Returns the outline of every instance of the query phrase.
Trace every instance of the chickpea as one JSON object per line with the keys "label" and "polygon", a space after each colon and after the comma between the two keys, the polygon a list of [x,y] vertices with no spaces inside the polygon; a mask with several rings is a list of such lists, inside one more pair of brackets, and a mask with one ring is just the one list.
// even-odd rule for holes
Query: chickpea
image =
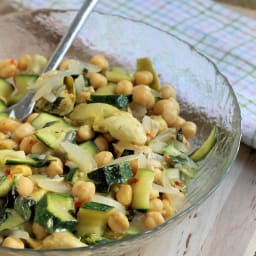
{"label": "chickpea", "polygon": [[24,137],[21,141],[19,146],[20,150],[24,151],[27,154],[31,152],[32,150],[33,145],[35,145],[38,141],[33,135],[29,135],[29,136]]}
{"label": "chickpea", "polygon": [[158,212],[162,212],[163,208],[163,204],[161,199],[157,198],[153,198],[155,199],[151,199],[150,202],[150,211]]}
{"label": "chickpea", "polygon": [[103,136],[98,136],[94,141],[94,142],[99,150],[102,151],[108,151],[109,147],[108,142]]}
{"label": "chickpea", "polygon": [[10,139],[2,139],[4,140],[0,140],[0,149],[17,149],[18,147],[18,145],[14,140]]}
{"label": "chickpea", "polygon": [[184,125],[181,127],[183,132],[183,134],[187,139],[191,138],[195,136],[197,131],[197,127],[195,123],[190,121],[186,121]]}
{"label": "chickpea", "polygon": [[122,204],[127,207],[128,206],[131,204],[132,200],[132,187],[128,184],[121,184],[119,187],[118,192],[117,190],[116,197],[117,201],[121,203]]}
{"label": "chickpea", "polygon": [[18,126],[20,126],[20,122],[17,121],[9,118],[5,118],[7,119],[1,119],[0,122],[0,131],[4,133],[11,132],[12,132],[17,129]]}
{"label": "chickpea", "polygon": [[116,87],[115,92],[117,94],[132,94],[133,89],[133,85],[131,81],[126,80],[122,80],[118,82]]}
{"label": "chickpea", "polygon": [[89,76],[90,85],[94,87],[96,89],[107,85],[107,78],[103,75],[99,73],[91,73]]}
{"label": "chickpea", "polygon": [[0,132],[0,140],[6,139],[6,134],[5,134],[2,132]]}
{"label": "chickpea", "polygon": [[12,165],[14,166],[10,166],[10,173],[15,174],[13,175],[17,174],[21,174],[26,177],[31,176],[32,174],[32,170],[30,166],[26,165]]}
{"label": "chickpea", "polygon": [[33,113],[27,117],[26,122],[30,123],[40,114],[37,113]]}
{"label": "chickpea", "polygon": [[145,223],[146,228],[152,228],[162,224],[163,222],[164,224],[164,219],[161,213],[159,212],[151,211],[147,213],[144,220],[144,225]]}
{"label": "chickpea", "polygon": [[25,54],[21,56],[18,60],[18,69],[21,71],[26,71],[28,68],[32,60],[31,56],[27,54]]}
{"label": "chickpea", "polygon": [[95,154],[94,158],[97,165],[98,166],[102,166],[106,164],[107,164],[113,160],[113,154],[109,151],[102,151],[100,152],[96,154]]}
{"label": "chickpea", "polygon": [[162,214],[165,219],[167,219],[173,216],[174,216],[175,212],[175,211],[174,207],[170,204],[169,200],[165,199],[163,199],[162,202],[163,205]]}
{"label": "chickpea", "polygon": [[19,142],[25,137],[33,134],[35,130],[35,128],[29,123],[24,123],[22,124],[15,129],[12,134],[13,139]]}
{"label": "chickpea", "polygon": [[162,116],[170,128],[171,127],[172,127],[174,123],[175,123],[178,116],[177,112],[173,110],[169,109],[164,109],[163,114],[162,112]]}
{"label": "chickpea", "polygon": [[147,71],[137,71],[135,74],[135,84],[140,84],[149,85],[153,80],[153,76],[151,72]]}
{"label": "chickpea", "polygon": [[105,58],[106,57],[100,54],[97,54],[91,57],[93,58],[90,59],[90,63],[100,68],[101,68],[102,71],[106,70],[109,66],[109,64],[108,60]]}
{"label": "chickpea", "polygon": [[33,145],[32,145],[31,149],[31,153],[38,153],[38,154],[47,152],[48,151],[48,147],[46,145],[39,141],[38,141]]}
{"label": "chickpea", "polygon": [[27,177],[21,176],[18,180],[17,182],[16,189],[19,195],[24,196],[28,196],[32,193],[34,188],[34,184],[32,180],[31,179]]}
{"label": "chickpea", "polygon": [[76,135],[77,140],[80,142],[92,139],[93,138],[95,134],[91,126],[89,125],[83,125],[79,127]]}
{"label": "chickpea", "polygon": [[78,200],[84,203],[87,202],[91,201],[94,195],[96,190],[95,185],[93,182],[78,181],[73,185],[72,190],[72,194],[73,196],[78,198]]}
{"label": "chickpea", "polygon": [[163,175],[162,171],[158,168],[154,168],[154,174],[155,172],[154,177],[154,182],[157,184],[162,185],[162,179],[163,181],[162,175]]}
{"label": "chickpea", "polygon": [[31,62],[28,68],[28,72],[37,73],[41,73],[41,72],[45,66],[47,62],[47,60],[44,56],[37,54],[31,56]]}
{"label": "chickpea", "polygon": [[179,110],[179,105],[177,101],[175,99],[171,98],[169,99],[164,99],[157,101],[155,105],[154,106],[153,110],[154,114],[159,115],[161,115],[162,114],[164,110],[169,109],[177,112],[178,114]]}
{"label": "chickpea", "polygon": [[38,224],[39,223],[34,222],[32,226],[32,230],[36,238],[36,239],[41,240],[45,238],[48,234],[44,229],[43,227]]}
{"label": "chickpea", "polygon": [[160,90],[161,96],[161,98],[165,99],[172,98],[176,98],[176,92],[175,88],[172,85],[166,84],[162,86]]}
{"label": "chickpea", "polygon": [[128,219],[123,213],[116,211],[114,211],[109,215],[107,223],[111,230],[118,233],[122,233],[129,228],[129,223]]}
{"label": "chickpea", "polygon": [[78,93],[76,97],[76,101],[77,103],[81,103],[85,102],[90,98],[91,92],[85,91],[80,92],[79,95]]}
{"label": "chickpea", "polygon": [[16,74],[17,68],[17,61],[13,59],[5,59],[7,60],[2,60],[0,63],[0,77],[4,78],[8,78],[12,77]]}
{"label": "chickpea", "polygon": [[151,92],[149,87],[145,85],[138,85],[134,87],[133,90],[132,97],[133,95],[133,102],[134,102],[143,106],[147,108],[148,109],[153,107],[155,103],[155,98],[153,94]]}
{"label": "chickpea", "polygon": [[159,195],[159,191],[155,189],[151,189],[150,194],[150,200],[158,198],[160,194]]}
{"label": "chickpea", "polygon": [[54,177],[58,175],[62,175],[63,173],[63,164],[61,160],[57,157],[50,157],[49,160],[51,160],[50,164],[46,167],[46,171],[48,176],[50,177]]}
{"label": "chickpea", "polygon": [[9,236],[5,238],[2,243],[2,246],[18,249],[24,249],[25,247],[24,242],[20,239],[16,237],[12,236]]}
{"label": "chickpea", "polygon": [[175,121],[172,125],[174,127],[178,129],[179,129],[185,124],[186,120],[183,118],[179,116],[178,115]]}
{"label": "chickpea", "polygon": [[73,60],[71,59],[65,59],[63,60],[62,60],[59,66],[59,70],[66,70],[70,69],[71,64]]}

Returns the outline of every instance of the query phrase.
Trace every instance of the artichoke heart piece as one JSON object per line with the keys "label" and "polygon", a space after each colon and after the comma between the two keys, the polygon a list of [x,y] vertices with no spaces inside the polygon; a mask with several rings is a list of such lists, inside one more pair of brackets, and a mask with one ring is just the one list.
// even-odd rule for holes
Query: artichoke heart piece
{"label": "artichoke heart piece", "polygon": [[82,104],[79,104],[75,107],[73,112],[71,113],[69,117],[72,121],[80,123],[88,123],[92,125],[94,125],[98,120],[102,120],[103,119],[119,113],[120,111],[119,109],[115,107],[108,104],[102,103],[92,103],[88,104],[84,103],[80,103]]}
{"label": "artichoke heart piece", "polygon": [[120,111],[119,115],[114,115],[98,122],[97,127],[108,132],[115,138],[119,140],[136,144],[141,145],[145,144],[145,143],[147,139],[146,134],[143,127],[141,123],[129,113]]}
{"label": "artichoke heart piece", "polygon": [[102,103],[92,103],[88,104],[82,103],[75,107],[74,111],[71,113],[69,117],[72,121],[80,123],[86,123],[92,125],[94,130],[100,132],[108,132],[115,138],[119,140],[141,145],[145,144],[147,138],[143,127],[141,123],[135,118],[130,113],[122,111],[115,107],[108,104]]}

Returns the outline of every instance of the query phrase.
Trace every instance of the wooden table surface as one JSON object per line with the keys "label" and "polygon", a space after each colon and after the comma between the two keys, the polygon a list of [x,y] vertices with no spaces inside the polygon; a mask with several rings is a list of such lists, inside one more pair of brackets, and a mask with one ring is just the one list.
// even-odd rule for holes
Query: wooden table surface
{"label": "wooden table surface", "polygon": [[[229,173],[221,183],[217,190],[200,206],[185,218],[179,226],[170,232],[163,238],[157,240],[153,243],[138,251],[127,254],[124,256],[154,256],[158,255],[165,256],[256,256],[256,151],[242,144],[240,148],[238,156]],[[256,11],[250,10],[235,6],[225,5],[227,7],[253,18],[256,18]]]}

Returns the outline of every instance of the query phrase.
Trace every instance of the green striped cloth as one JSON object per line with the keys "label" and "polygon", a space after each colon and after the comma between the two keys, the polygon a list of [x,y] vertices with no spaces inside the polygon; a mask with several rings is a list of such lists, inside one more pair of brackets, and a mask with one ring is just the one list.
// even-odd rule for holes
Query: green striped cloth
{"label": "green striped cloth", "polygon": [[[107,0],[100,0],[96,8],[97,10],[109,14],[121,15],[147,23],[173,34],[189,43],[208,56],[215,62],[222,73],[228,78],[234,89],[241,107],[242,119],[242,141],[248,145],[256,148],[256,55],[256,21],[232,11],[211,0],[148,0],[144,1],[138,0],[117,0],[113,1]],[[35,9],[36,8],[60,8],[64,9],[69,8],[79,8],[83,0],[35,0],[31,1],[19,0],[10,0],[10,4],[17,8]]]}

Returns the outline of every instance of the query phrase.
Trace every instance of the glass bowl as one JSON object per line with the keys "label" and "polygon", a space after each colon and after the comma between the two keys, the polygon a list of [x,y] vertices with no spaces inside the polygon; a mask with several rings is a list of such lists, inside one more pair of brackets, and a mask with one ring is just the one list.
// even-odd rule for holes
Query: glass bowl
{"label": "glass bowl", "polygon": [[[137,235],[107,244],[74,249],[34,250],[27,249],[21,250],[0,247],[0,255],[11,256],[40,256],[44,255],[51,256],[75,256],[99,255],[103,256],[110,255],[114,256],[137,250],[155,239],[165,235],[177,226],[188,213],[204,201],[216,188],[227,173],[236,157],[240,143],[241,131],[241,120],[239,107],[233,91],[227,79],[222,75],[211,61],[190,46],[169,34],[147,25],[120,17],[94,12],[82,30],[79,37],[74,43],[67,55],[81,59],[86,59],[94,53],[102,53],[108,57],[113,64],[118,64],[133,69],[135,68],[135,59],[141,57],[150,57],[160,75],[162,82],[171,83],[176,89],[181,108],[181,115],[197,123],[198,129],[198,134],[195,139],[191,141],[192,148],[199,146],[207,137],[213,125],[216,124],[220,129],[220,138],[217,145],[204,160],[200,162],[200,172],[190,183],[184,206],[178,214],[161,225],[153,229],[141,233]],[[31,12],[14,13],[0,17],[0,58],[11,57],[18,57],[22,54],[27,53],[33,54],[38,53],[49,57],[66,28],[66,21],[71,19],[75,15],[74,11],[42,10]]]}

